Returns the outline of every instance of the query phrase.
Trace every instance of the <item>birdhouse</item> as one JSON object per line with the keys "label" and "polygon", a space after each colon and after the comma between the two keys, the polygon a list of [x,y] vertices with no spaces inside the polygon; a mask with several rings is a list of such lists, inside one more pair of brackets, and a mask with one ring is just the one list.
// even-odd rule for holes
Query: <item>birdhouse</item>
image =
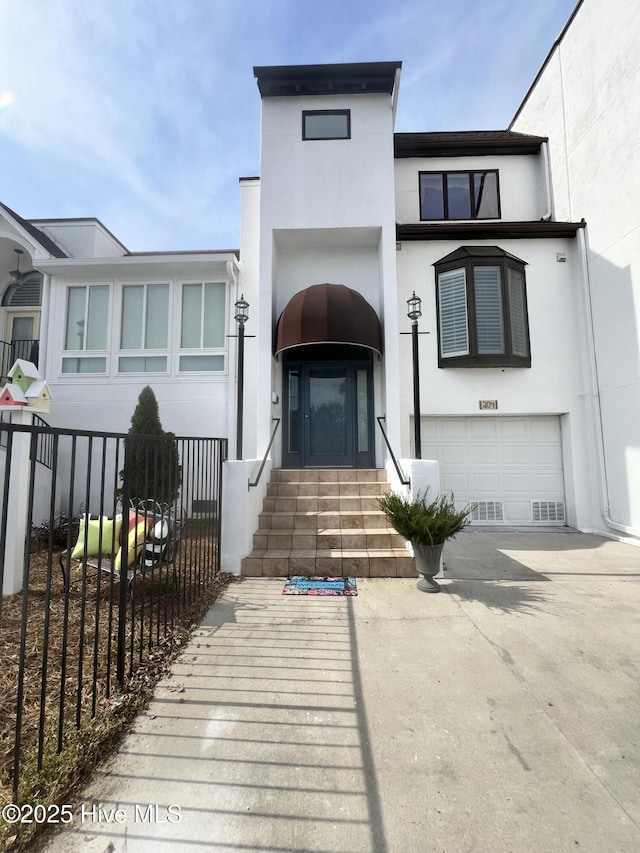
{"label": "birdhouse", "polygon": [[22,390],[18,385],[11,383],[7,383],[2,389],[0,393],[0,406],[7,406],[24,407],[26,404],[26,398]]}
{"label": "birdhouse", "polygon": [[50,409],[50,405],[52,397],[50,390],[46,381],[42,379],[33,382],[28,388],[24,394],[27,406],[36,408],[48,412]]}
{"label": "birdhouse", "polygon": [[17,359],[8,373],[8,376],[13,384],[19,386],[24,393],[35,381],[43,379],[37,367],[31,362],[21,359]]}

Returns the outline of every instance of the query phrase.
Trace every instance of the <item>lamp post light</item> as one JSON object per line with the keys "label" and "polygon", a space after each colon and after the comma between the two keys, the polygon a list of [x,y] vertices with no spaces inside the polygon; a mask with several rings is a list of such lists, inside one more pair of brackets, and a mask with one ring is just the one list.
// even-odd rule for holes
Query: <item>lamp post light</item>
{"label": "lamp post light", "polygon": [[413,373],[414,407],[414,433],[415,459],[421,459],[421,426],[419,372],[418,335],[418,321],[421,316],[421,299],[417,296],[414,291],[412,297],[407,301],[408,307],[407,315],[412,324]]}
{"label": "lamp post light", "polygon": [[243,396],[244,374],[244,350],[245,324],[249,318],[248,312],[249,304],[241,293],[240,299],[234,303],[236,312],[234,318],[238,324],[238,363],[237,368],[238,372],[237,389],[237,425],[236,448],[236,460],[242,459],[243,425]]}

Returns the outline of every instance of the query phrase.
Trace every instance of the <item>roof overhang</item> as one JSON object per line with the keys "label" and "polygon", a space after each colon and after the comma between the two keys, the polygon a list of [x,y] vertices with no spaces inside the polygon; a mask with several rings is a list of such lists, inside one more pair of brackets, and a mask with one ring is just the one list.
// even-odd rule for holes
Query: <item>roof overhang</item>
{"label": "roof overhang", "polygon": [[402,66],[402,62],[374,62],[370,63],[355,63],[277,66],[255,66],[254,71],[260,93],[263,98],[267,97],[356,94],[392,94],[396,85],[397,73]]}
{"label": "roof overhang", "polygon": [[446,156],[456,157],[467,156],[538,154],[543,143],[547,141],[547,138],[505,130],[497,131],[426,132],[422,133],[394,133],[394,155],[395,159]]}
{"label": "roof overhang", "polygon": [[295,347],[312,344],[344,344],[365,347],[382,355],[382,334],[379,320],[375,311],[361,294],[343,285],[326,283],[311,286],[293,296],[281,314],[276,327],[274,350],[275,354]]}
{"label": "roof overhang", "polygon": [[488,222],[454,222],[431,224],[397,224],[396,229],[396,241],[423,241],[453,239],[464,240],[538,238],[574,238],[578,230],[586,226],[586,222],[562,222],[541,220],[539,221],[509,222],[502,221]]}

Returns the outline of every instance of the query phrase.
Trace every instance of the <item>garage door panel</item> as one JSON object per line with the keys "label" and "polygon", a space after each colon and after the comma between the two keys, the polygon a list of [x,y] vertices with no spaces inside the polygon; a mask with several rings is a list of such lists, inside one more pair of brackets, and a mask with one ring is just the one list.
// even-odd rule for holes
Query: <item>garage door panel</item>
{"label": "garage door panel", "polygon": [[514,444],[500,444],[498,450],[498,462],[502,465],[521,466],[529,464],[529,446],[525,443],[518,442]]}
{"label": "garage door panel", "polygon": [[441,455],[442,460],[445,464],[460,465],[467,465],[469,461],[468,456],[468,449],[467,445],[455,443],[457,444],[446,444],[442,446]]}
{"label": "garage door panel", "polygon": [[470,493],[470,489],[469,476],[464,473],[445,473],[441,475],[441,482],[444,493],[453,492],[458,497]]}
{"label": "garage door panel", "polygon": [[558,416],[513,417],[471,416],[467,418],[425,418],[426,434],[429,438],[423,446],[423,458],[436,458],[440,463],[443,491],[454,493],[456,503],[501,502],[503,506],[503,519],[506,524],[532,524],[531,501],[564,501],[564,482],[562,464],[560,421]]}
{"label": "garage door panel", "polygon": [[530,437],[534,440],[555,442],[560,443],[560,423],[558,418],[532,418],[530,421]]}
{"label": "garage door panel", "polygon": [[548,444],[540,444],[536,443],[529,446],[529,464],[533,466],[541,465],[556,468],[562,467],[562,459],[561,450],[558,445]]}
{"label": "garage door panel", "polygon": [[526,419],[509,418],[501,421],[497,421],[497,432],[500,440],[526,440],[529,433],[528,427]]}
{"label": "garage door panel", "polygon": [[469,439],[487,439],[494,442],[498,437],[498,428],[495,419],[489,418],[482,418],[480,419],[469,419],[467,423],[467,435]]}
{"label": "garage door panel", "polygon": [[562,477],[553,471],[548,473],[538,473],[532,474],[532,491],[534,499],[552,500],[563,500],[564,485]]}
{"label": "garage door panel", "polygon": [[501,494],[513,495],[517,493],[521,496],[526,498],[531,492],[531,475],[527,472],[513,474],[509,473],[502,473],[500,476],[500,490]]}
{"label": "garage door panel", "polygon": [[494,500],[498,499],[500,487],[500,478],[498,472],[473,472],[470,479],[472,493],[478,495],[482,493],[487,496],[482,499],[490,499]]}
{"label": "garage door panel", "polygon": [[469,448],[469,462],[473,465],[496,465],[498,458],[498,448],[495,443],[484,444],[471,444]]}

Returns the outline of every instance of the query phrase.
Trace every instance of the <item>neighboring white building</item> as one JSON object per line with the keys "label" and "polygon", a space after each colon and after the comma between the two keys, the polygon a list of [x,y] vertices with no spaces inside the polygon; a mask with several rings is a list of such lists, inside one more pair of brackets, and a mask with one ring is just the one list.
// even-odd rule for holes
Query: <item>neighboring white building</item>
{"label": "neighboring white building", "polygon": [[[13,323],[26,318],[22,337],[40,340],[40,368],[55,398],[49,421],[59,426],[126,430],[141,387],[151,384],[158,398],[164,427],[180,434],[229,436],[234,455],[237,345],[233,303],[243,294],[250,306],[245,340],[244,458],[261,459],[269,443],[274,417],[282,420],[271,453],[275,467],[384,467],[389,455],[377,422],[381,416],[396,456],[414,457],[412,354],[407,302],[414,292],[422,299],[420,362],[422,458],[439,460],[443,489],[477,505],[476,520],[522,526],[554,523],[610,533],[640,534],[640,498],[631,485],[639,480],[637,300],[631,301],[631,284],[594,312],[584,259],[584,221],[589,220],[592,291],[597,289],[591,220],[608,222],[608,215],[551,195],[558,182],[554,137],[562,114],[557,111],[546,121],[542,102],[527,113],[554,67],[549,63],[509,132],[393,133],[400,62],[261,67],[254,70],[262,101],[261,176],[242,179],[241,252],[131,253],[96,220],[25,221],[6,208],[0,208],[0,273],[6,281],[18,248],[25,252],[21,269],[41,271],[42,283],[23,306],[25,288],[9,287],[2,301],[7,346],[17,339]],[[617,398],[616,429],[603,418],[606,450],[601,467],[599,394]],[[603,328],[624,329],[615,339],[615,363]],[[633,237],[626,241],[629,271],[640,259],[640,251],[631,258]],[[635,383],[635,404],[616,387]],[[605,470],[609,497],[605,503],[600,482]],[[595,336],[590,335],[594,313],[599,314]],[[610,506],[615,525],[604,521]]]}
{"label": "neighboring white building", "polygon": [[548,135],[555,218],[562,219],[585,218],[587,274],[582,278],[583,302],[589,307],[581,333],[589,379],[589,422],[594,430],[591,479],[600,481],[594,503],[599,510],[593,525],[640,537],[640,203],[640,147],[638,141],[640,122],[640,6],[628,0],[583,0],[577,6],[565,30],[557,40],[511,124],[512,130]]}

